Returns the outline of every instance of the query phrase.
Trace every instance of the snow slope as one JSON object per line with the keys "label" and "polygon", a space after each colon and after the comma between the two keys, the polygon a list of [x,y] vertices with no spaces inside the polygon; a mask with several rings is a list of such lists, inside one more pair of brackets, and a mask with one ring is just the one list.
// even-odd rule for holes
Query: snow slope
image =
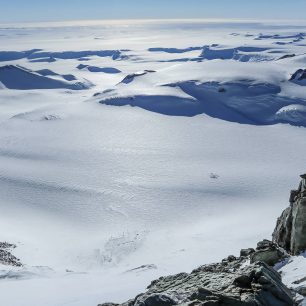
{"label": "snow slope", "polygon": [[40,75],[34,72],[24,68],[20,66],[10,65],[0,66],[0,81],[3,86],[8,89],[22,90],[41,89],[62,89],[82,90],[87,89],[92,85],[88,82],[82,82],[70,83],[64,80],[57,80]]}
{"label": "snow slope", "polygon": [[[306,66],[305,25],[269,24],[237,22],[212,22],[168,21],[136,22],[82,25],[26,25],[0,28],[0,58],[2,67],[13,67],[11,74],[0,68],[0,210],[0,240],[18,244],[13,253],[25,264],[24,268],[16,269],[0,266],[0,303],[9,306],[57,305],[88,306],[111,300],[121,302],[141,292],[151,280],[161,275],[191,270],[198,265],[218,260],[271,235],[277,217],[287,204],[289,190],[298,183],[297,176],[305,167],[306,86],[290,81],[292,74]],[[87,86],[75,88],[79,82]]]}

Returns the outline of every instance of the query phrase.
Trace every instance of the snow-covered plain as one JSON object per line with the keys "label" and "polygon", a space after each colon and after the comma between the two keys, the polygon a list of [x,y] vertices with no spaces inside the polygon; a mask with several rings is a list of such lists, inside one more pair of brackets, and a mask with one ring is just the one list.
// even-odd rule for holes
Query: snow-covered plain
{"label": "snow-covered plain", "polygon": [[[287,204],[289,190],[298,185],[298,173],[305,171],[306,159],[306,81],[291,77],[297,70],[306,68],[306,25],[233,21],[122,21],[114,22],[64,23],[60,24],[4,25],[0,27],[0,210],[0,240],[17,244],[14,254],[25,264],[24,268],[13,269],[0,266],[0,305],[13,306],[94,306],[105,301],[122,302],[144,290],[151,280],[162,275],[190,270],[199,265],[219,260],[231,253],[237,254],[241,248],[254,247],[256,242],[271,235],[276,219]],[[298,257],[298,264],[305,265],[305,257]]]}

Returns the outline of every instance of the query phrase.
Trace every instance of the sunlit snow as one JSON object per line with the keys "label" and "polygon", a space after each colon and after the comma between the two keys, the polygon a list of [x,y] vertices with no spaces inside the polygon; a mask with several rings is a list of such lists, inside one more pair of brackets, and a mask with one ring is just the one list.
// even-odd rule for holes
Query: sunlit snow
{"label": "sunlit snow", "polygon": [[0,211],[0,241],[10,241],[18,246],[13,252],[26,266],[22,268],[0,267],[0,304],[7,306],[94,306],[105,301],[122,302],[144,290],[151,280],[162,275],[190,270],[202,264],[217,261],[230,254],[238,254],[241,248],[252,247],[262,238],[270,238],[277,217],[286,205],[290,189],[297,185],[298,174],[306,170],[306,87],[300,71],[297,78],[291,78],[299,69],[306,69],[306,25],[247,22],[139,21],[79,24],[40,24],[0,27]]}

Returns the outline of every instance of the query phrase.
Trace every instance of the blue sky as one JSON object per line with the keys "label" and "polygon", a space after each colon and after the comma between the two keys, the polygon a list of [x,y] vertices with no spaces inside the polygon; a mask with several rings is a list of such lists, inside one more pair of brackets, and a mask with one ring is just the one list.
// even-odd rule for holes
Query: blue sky
{"label": "blue sky", "polygon": [[306,19],[306,0],[0,0],[0,23],[9,22],[53,21],[100,19],[134,19],[167,18],[245,18],[268,19]]}

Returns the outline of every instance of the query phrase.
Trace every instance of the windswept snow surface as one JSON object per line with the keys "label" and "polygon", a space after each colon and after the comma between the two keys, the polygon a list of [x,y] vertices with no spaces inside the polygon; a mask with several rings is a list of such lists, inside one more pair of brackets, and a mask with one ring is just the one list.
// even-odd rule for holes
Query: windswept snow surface
{"label": "windswept snow surface", "polygon": [[282,209],[286,207],[289,190],[298,184],[298,175],[306,169],[306,86],[301,82],[291,80],[293,73],[306,68],[306,25],[246,22],[169,21],[123,22],[0,26],[0,166],[0,241],[8,241],[17,245],[13,252],[26,265],[22,268],[0,267],[0,305],[11,306],[93,306],[106,301],[122,302],[144,290],[151,280],[162,275],[190,270],[201,264],[217,261],[230,254],[237,254],[241,248],[254,246],[259,239],[268,238]]}
{"label": "windswept snow surface", "polygon": [[[281,273],[283,281],[287,286],[289,288],[295,289],[298,293],[300,288],[305,288],[306,284],[306,252],[305,252],[303,253],[302,253],[298,256],[291,257],[284,262],[276,265],[276,269]],[[306,299],[305,297],[304,299],[302,295],[299,296],[299,301],[303,301],[302,306],[306,305]]]}

